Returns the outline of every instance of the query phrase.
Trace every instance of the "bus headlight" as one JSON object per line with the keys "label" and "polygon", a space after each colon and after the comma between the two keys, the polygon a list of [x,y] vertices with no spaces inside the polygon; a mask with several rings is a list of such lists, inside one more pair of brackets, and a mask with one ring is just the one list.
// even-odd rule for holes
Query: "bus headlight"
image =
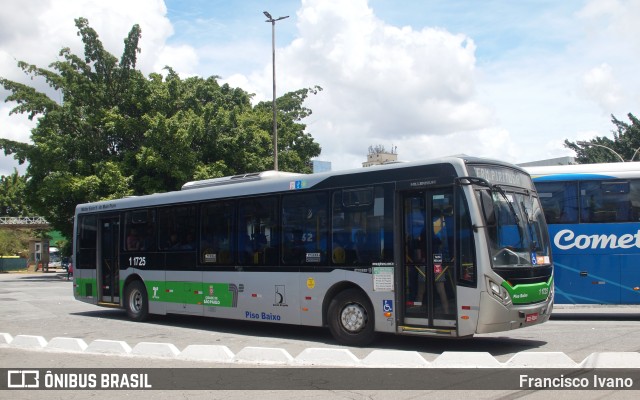
{"label": "bus headlight", "polygon": [[503,287],[492,280],[487,278],[488,285],[490,293],[497,299],[501,301],[505,305],[509,304],[511,301],[508,291]]}

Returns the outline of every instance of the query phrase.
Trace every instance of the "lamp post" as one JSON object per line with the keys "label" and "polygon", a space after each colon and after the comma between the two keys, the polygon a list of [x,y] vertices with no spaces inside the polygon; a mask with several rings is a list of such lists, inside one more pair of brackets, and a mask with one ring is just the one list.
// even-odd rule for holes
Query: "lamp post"
{"label": "lamp post", "polygon": [[[587,147],[591,146],[596,147],[600,147],[608,150],[615,154],[620,160],[621,162],[625,162],[624,158],[618,153],[612,149],[606,146],[583,141],[578,141],[577,144],[581,146]],[[635,153],[634,156],[635,158]]]}
{"label": "lamp post", "polygon": [[630,160],[630,162],[633,162],[634,159],[640,149],[640,147],[636,149],[633,155]]}
{"label": "lamp post", "polygon": [[264,22],[268,22],[272,24],[272,62],[273,84],[273,100],[272,104],[273,110],[273,136],[274,158],[274,170],[278,172],[278,161],[277,138],[277,123],[276,100],[276,83],[275,60],[275,25],[276,21],[278,21],[289,17],[290,16],[285,16],[274,19],[269,12],[265,11],[264,10],[264,14],[268,19]]}

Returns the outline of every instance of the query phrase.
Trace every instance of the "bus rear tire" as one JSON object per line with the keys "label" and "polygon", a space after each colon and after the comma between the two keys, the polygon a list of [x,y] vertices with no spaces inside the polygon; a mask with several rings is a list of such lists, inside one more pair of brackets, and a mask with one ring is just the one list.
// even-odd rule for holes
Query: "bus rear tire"
{"label": "bus rear tire", "polygon": [[147,319],[149,314],[148,309],[148,298],[146,288],[142,281],[137,280],[128,284],[125,290],[125,300],[124,304],[129,318],[135,321],[143,321]]}
{"label": "bus rear tire", "polygon": [[375,324],[372,304],[367,297],[360,291],[356,289],[348,289],[339,293],[332,299],[327,312],[327,320],[330,331],[334,337],[339,343],[352,346],[365,346],[371,343],[375,338]]}

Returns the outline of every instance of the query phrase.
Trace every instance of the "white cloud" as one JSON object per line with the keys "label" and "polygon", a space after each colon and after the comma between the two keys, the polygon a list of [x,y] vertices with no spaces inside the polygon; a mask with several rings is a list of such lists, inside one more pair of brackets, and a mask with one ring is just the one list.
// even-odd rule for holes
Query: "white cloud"
{"label": "white cloud", "polygon": [[[277,35],[277,94],[319,84],[324,90],[306,101],[313,114],[305,121],[308,131],[323,148],[321,159],[332,161],[334,169],[360,166],[370,145],[398,146],[399,158],[407,160],[459,153],[500,158],[514,163],[573,154],[562,146],[565,138],[573,141],[611,134],[610,114],[621,118],[640,104],[640,81],[636,78],[640,59],[640,24],[636,23],[640,2],[633,0],[586,0],[583,5],[561,2],[541,10],[525,4],[508,6],[508,16],[531,16],[526,21],[506,22],[493,2],[477,6],[455,2],[451,7],[426,3],[397,4],[386,20],[408,20],[413,24],[388,23],[379,17],[389,2],[322,0],[302,0],[296,15],[277,26],[277,33],[290,32],[293,21],[297,30],[292,41]],[[70,3],[41,0],[28,0],[10,3],[0,8],[0,72],[9,79],[25,79],[24,74],[15,67],[15,60],[25,60],[44,67],[56,58],[60,47],[68,46],[81,55],[83,50],[72,19],[85,15],[111,53],[120,56],[124,38],[134,23],[141,24],[142,36],[138,65],[146,74],[170,64],[180,75],[222,76],[222,81],[254,93],[254,101],[271,100],[272,76],[268,25],[254,15],[222,19],[219,6],[209,13],[192,7],[174,20],[178,40],[166,44],[174,30],[166,15],[166,8],[162,0],[147,0],[138,2],[81,0]],[[15,122],[27,141],[29,131],[12,118],[1,120],[4,138],[7,126]],[[435,23],[426,16],[438,13]],[[544,32],[540,32],[541,21],[545,22]]]}
{"label": "white cloud", "polygon": [[[162,0],[148,0],[138,1],[114,0],[107,2],[92,0],[75,0],[71,3],[42,0],[26,0],[21,2],[9,2],[8,6],[3,5],[0,12],[0,35],[3,76],[14,79],[21,75],[15,66],[15,60],[23,60],[44,67],[56,59],[61,48],[69,46],[74,53],[83,54],[83,44],[77,34],[74,19],[81,17],[87,18],[91,27],[97,32],[106,49],[119,58],[124,47],[124,39],[134,24],[140,24],[142,31],[140,46],[143,50],[139,57],[139,68],[150,72],[159,48],[162,48],[167,37],[174,32],[166,16],[166,8]],[[11,65],[3,64],[7,59],[12,60]]]}
{"label": "white cloud", "polygon": [[[25,133],[28,135],[32,129],[36,126],[36,122],[28,119],[27,116],[19,114],[10,115],[10,111],[14,106],[10,104],[0,104],[0,128],[2,131],[2,138],[16,141],[25,142]],[[26,164],[19,165],[16,160],[14,160],[13,155],[5,156],[3,150],[0,150],[0,175],[10,175],[16,167],[20,174],[24,174],[26,170]]]}
{"label": "white cloud", "polygon": [[2,104],[0,107],[0,127],[2,127],[2,138],[17,141],[24,141],[24,132],[30,132],[36,125],[36,120],[29,120],[27,116],[23,114],[17,114],[9,115],[13,107],[13,104]]}
{"label": "white cloud", "polygon": [[611,113],[621,118],[629,112],[636,112],[640,99],[640,82],[637,78],[637,70],[640,63],[640,24],[628,24],[629,15],[639,15],[640,1],[588,1],[582,9],[577,9],[574,14],[554,15],[553,32],[547,36],[556,38],[553,46],[541,46],[535,42],[522,42],[516,51],[489,61],[485,60],[479,68],[477,86],[483,103],[495,110],[498,126],[510,131],[510,139],[519,151],[508,159],[514,163],[576,154],[563,147],[564,140],[589,140],[596,136],[609,136],[612,129]]}
{"label": "white cloud", "polygon": [[[154,71],[159,59],[167,59],[173,54],[176,58],[173,63],[188,54],[188,50],[181,48],[175,49],[165,45],[165,41],[173,32],[172,26],[166,16],[166,8],[162,0],[138,0],[134,1],[122,0],[101,1],[95,0],[76,0],[72,2],[44,0],[5,1],[0,9],[0,76],[8,79],[26,83],[50,95],[55,99],[56,95],[42,79],[30,80],[17,66],[17,61],[21,60],[47,69],[49,64],[59,59],[59,50],[68,46],[74,54],[84,55],[82,40],[77,35],[74,19],[84,17],[89,20],[89,24],[98,34],[106,50],[120,58],[124,47],[124,40],[135,23],[139,24],[143,33],[139,45],[142,51],[138,56],[137,67],[146,73]],[[14,140],[29,142],[31,125],[25,123],[21,116],[8,116],[8,112],[15,104],[7,104],[0,109],[1,114],[0,136]],[[0,156],[0,174],[11,173],[16,163],[9,157]],[[8,92],[0,88],[0,95],[4,100]],[[179,65],[188,71],[188,64],[184,62]],[[191,57],[190,62],[196,62]]]}
{"label": "white cloud", "polygon": [[611,67],[607,63],[593,68],[583,75],[583,81],[584,89],[588,95],[606,111],[616,108],[620,102],[622,95],[622,89],[616,80]]}
{"label": "white cloud", "polygon": [[197,65],[199,61],[198,55],[193,47],[186,45],[180,45],[176,46],[162,46],[157,55],[157,58],[152,69],[156,72],[159,72],[166,76],[167,73],[164,67],[168,66],[178,72],[181,77],[185,77],[197,75],[194,69]]}
{"label": "white cloud", "polygon": [[590,0],[578,14],[579,19],[585,24],[585,28],[589,36],[589,43],[596,45],[595,49],[599,52],[605,51],[604,47],[600,50],[599,46],[609,44],[608,49],[610,52],[615,53],[623,49],[627,49],[631,51],[640,52],[640,27],[637,22],[637,18],[640,13],[640,3],[636,0]]}
{"label": "white cloud", "polygon": [[582,73],[585,96],[599,105],[608,121],[610,114],[620,116],[629,112],[638,113],[637,107],[640,102],[640,82],[637,78],[637,73],[640,63],[640,26],[637,22],[637,17],[640,13],[640,2],[633,0],[590,0],[578,14],[578,20],[586,33],[583,41],[576,45],[576,53],[583,54],[584,64]]}
{"label": "white cloud", "polygon": [[[359,166],[364,159],[369,145],[383,144],[387,147],[398,141],[401,158],[412,150],[411,140],[424,147],[430,136],[450,135],[459,132],[469,132],[487,127],[493,119],[492,112],[476,100],[474,42],[466,36],[452,34],[444,30],[427,28],[419,30],[391,26],[376,18],[365,0],[349,1],[304,0],[297,16],[299,37],[284,49],[277,49],[278,93],[318,84],[326,90],[308,99],[308,106],[315,112],[309,121],[309,131],[323,147],[323,155],[319,158],[331,160],[335,169]],[[456,154],[450,143],[440,150]],[[263,91],[268,92],[269,78],[263,78]]]}

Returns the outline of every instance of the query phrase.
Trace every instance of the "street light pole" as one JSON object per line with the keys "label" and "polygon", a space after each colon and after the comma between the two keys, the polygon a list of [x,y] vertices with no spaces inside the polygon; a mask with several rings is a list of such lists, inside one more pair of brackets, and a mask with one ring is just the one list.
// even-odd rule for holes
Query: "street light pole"
{"label": "street light pole", "polygon": [[633,155],[630,160],[632,163],[634,159],[640,149],[640,147],[636,149]]}
{"label": "street light pole", "polygon": [[[579,141],[575,143],[579,144],[578,145],[586,147],[591,146],[596,147],[600,147],[608,150],[615,154],[620,160],[621,162],[625,162],[624,158],[618,153],[612,149],[606,146],[583,141]],[[635,153],[634,156],[635,158]]]}
{"label": "street light pole", "polygon": [[273,100],[272,104],[273,112],[273,136],[274,158],[274,170],[278,172],[278,161],[277,138],[277,122],[276,99],[276,85],[275,52],[275,22],[289,17],[290,16],[285,16],[274,19],[269,12],[265,11],[263,12],[267,19],[265,22],[268,22],[272,24],[272,63],[273,85]]}

